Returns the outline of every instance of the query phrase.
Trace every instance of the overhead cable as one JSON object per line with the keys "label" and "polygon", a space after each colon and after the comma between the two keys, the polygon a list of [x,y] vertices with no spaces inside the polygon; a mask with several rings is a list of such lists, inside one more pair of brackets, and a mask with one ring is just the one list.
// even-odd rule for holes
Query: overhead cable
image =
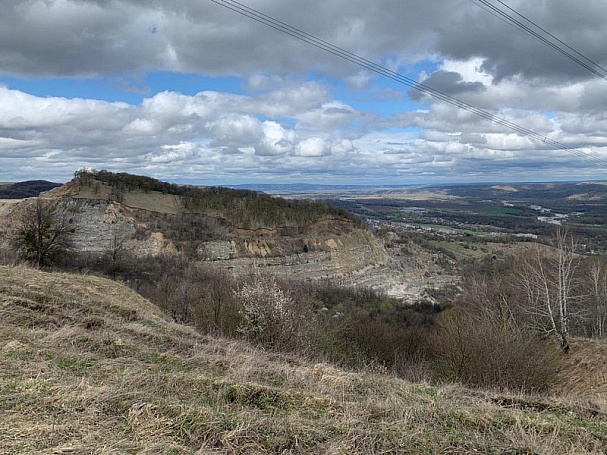
{"label": "overhead cable", "polygon": [[[501,0],[495,0],[505,8],[513,13],[513,15],[486,0],[468,0],[472,3],[482,8],[489,13],[520,30],[526,33],[538,41],[558,52],[562,54],[595,75],[607,82],[607,69],[581,53],[555,36],[551,33],[509,6]],[[516,18],[514,15],[518,16],[522,21]]]}
{"label": "overhead cable", "polygon": [[578,149],[571,148],[564,144],[539,133],[460,100],[416,81],[410,78],[371,61],[321,39],[234,0],[210,0],[213,2],[274,29],[298,39],[334,55],[351,62],[368,70],[381,75],[430,96],[441,100],[452,105],[515,131],[521,134],[595,163],[602,166],[607,167],[607,160],[588,154]]}

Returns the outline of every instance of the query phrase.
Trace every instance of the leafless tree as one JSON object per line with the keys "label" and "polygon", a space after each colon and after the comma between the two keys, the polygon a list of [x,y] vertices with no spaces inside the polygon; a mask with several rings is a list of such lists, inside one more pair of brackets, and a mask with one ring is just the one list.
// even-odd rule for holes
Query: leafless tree
{"label": "leafless tree", "polygon": [[595,337],[601,338],[605,336],[605,332],[607,328],[607,266],[604,260],[596,259],[589,264],[588,274],[590,294],[588,314],[590,319],[591,335]]}
{"label": "leafless tree", "polygon": [[39,266],[48,265],[58,260],[73,249],[72,235],[75,231],[73,219],[73,215],[66,204],[59,200],[37,198],[29,202],[22,211],[18,220],[18,230],[15,239],[15,247],[19,254],[25,258],[34,262]]}
{"label": "leafless tree", "polygon": [[206,314],[207,324],[207,330],[217,334],[229,332],[229,319],[235,319],[237,311],[235,306],[233,289],[234,285],[230,276],[225,270],[208,268],[203,269],[199,268],[197,272],[197,280],[202,288],[202,291],[204,304],[199,305],[199,316]]}
{"label": "leafless tree", "polygon": [[554,248],[550,250],[541,248],[538,244],[528,257],[524,259],[520,276],[523,289],[526,297],[527,311],[531,316],[536,328],[540,328],[544,333],[554,335],[558,340],[563,351],[568,352],[570,348],[569,343],[571,318],[575,314],[573,306],[575,300],[574,291],[575,272],[579,264],[579,259],[576,253],[576,244],[572,235],[566,229],[560,228],[556,231],[553,244]]}
{"label": "leafless tree", "polygon": [[129,255],[127,244],[129,239],[127,235],[121,234],[118,229],[113,229],[108,245],[103,254],[102,260],[107,273],[111,275],[113,279],[116,279],[118,275],[124,267]]}

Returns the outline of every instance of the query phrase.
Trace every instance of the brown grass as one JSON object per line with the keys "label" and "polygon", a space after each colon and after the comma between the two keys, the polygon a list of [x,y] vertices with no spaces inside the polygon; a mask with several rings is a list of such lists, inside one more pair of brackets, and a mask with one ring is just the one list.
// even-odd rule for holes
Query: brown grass
{"label": "brown grass", "polygon": [[[172,214],[177,214],[182,212],[183,208],[179,197],[171,194],[165,194],[155,191],[146,192],[142,190],[124,190],[122,204],[127,207],[145,210],[150,212]],[[69,184],[62,188],[61,192],[75,198],[96,199],[107,200],[111,198],[112,188],[104,183],[96,182],[92,186]]]}
{"label": "brown grass", "polygon": [[0,453],[187,454],[324,453],[328,454],[417,453],[496,453],[525,454],[603,453],[607,439],[607,406],[604,401],[580,404],[571,401],[473,391],[460,386],[413,384],[382,374],[348,372],[329,366],[264,352],[245,343],[199,336],[190,328],[167,322],[158,309],[125,287],[97,277],[39,272],[28,268],[0,268]]}
{"label": "brown grass", "polygon": [[607,340],[573,339],[571,343],[571,354],[565,357],[566,367],[559,373],[552,390],[556,394],[577,399],[607,399]]}

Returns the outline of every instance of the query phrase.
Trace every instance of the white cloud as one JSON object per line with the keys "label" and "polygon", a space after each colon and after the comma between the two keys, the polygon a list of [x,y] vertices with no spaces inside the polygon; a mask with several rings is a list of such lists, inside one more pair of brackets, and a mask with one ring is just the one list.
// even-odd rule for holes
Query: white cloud
{"label": "white cloud", "polygon": [[318,108],[297,114],[296,117],[300,122],[300,126],[304,128],[315,128],[324,130],[341,128],[349,124],[354,120],[361,117],[361,113],[356,112],[353,108],[341,102],[332,101],[323,104]]}
{"label": "white cloud", "polygon": [[245,147],[255,143],[258,138],[264,133],[262,123],[256,118],[250,115],[236,114],[232,114],[220,118],[205,125],[214,139],[212,145],[231,147]]}
{"label": "white cloud", "polygon": [[256,154],[260,156],[275,156],[290,153],[293,149],[295,144],[296,136],[294,131],[283,128],[279,123],[272,121],[265,121],[262,125],[262,135],[255,147]]}
{"label": "white cloud", "polygon": [[493,78],[486,72],[482,69],[483,59],[476,57],[470,59],[465,61],[457,61],[450,59],[446,59],[439,65],[439,69],[460,74],[465,82],[479,82],[485,85],[489,85],[493,82]]}
{"label": "white cloud", "polygon": [[154,132],[154,127],[153,123],[149,120],[145,119],[137,118],[124,127],[123,131],[128,134],[138,135],[139,134],[149,134]]}
{"label": "white cloud", "polygon": [[[243,95],[206,89],[191,96],[176,90],[153,93],[137,104],[26,94],[0,81],[0,171],[13,180],[34,175],[69,175],[82,166],[149,172],[181,178],[192,176],[230,181],[246,173],[253,178],[274,178],[278,175],[315,178],[384,180],[432,176],[439,180],[463,176],[503,177],[503,166],[539,176],[601,174],[596,165],[516,134],[504,127],[437,100],[418,97],[419,106],[402,97],[402,87],[348,62],[242,17],[211,2],[118,0],[30,0],[5,4],[0,18],[2,74],[19,77],[74,77],[109,76],[134,80],[135,89],[142,89],[149,71],[190,72],[202,77],[239,77]],[[255,7],[372,61],[439,86],[445,92],[542,135],[607,159],[606,81],[595,78],[554,51],[545,48],[467,1],[395,2],[352,0],[319,1],[265,0]],[[607,66],[607,32],[602,19],[607,13],[605,1],[589,0],[583,7],[565,0],[530,2],[514,0],[509,5],[548,27],[552,32],[602,65]]]}
{"label": "white cloud", "polygon": [[347,82],[353,87],[357,89],[361,89],[366,88],[371,80],[371,76],[368,71],[363,70],[356,73],[346,78]]}
{"label": "white cloud", "polygon": [[[194,178],[201,181],[234,182],[245,179],[274,179],[278,175],[294,180],[321,178],[325,181],[351,181],[399,182],[431,178],[438,180],[458,178],[504,179],[503,164],[517,171],[511,175],[532,175],[520,170],[530,166],[542,175],[595,175],[597,167],[562,151],[550,150],[545,144],[516,135],[501,126],[484,121],[443,104],[431,103],[428,110],[405,113],[394,119],[363,126],[368,130],[352,134],[353,123],[367,117],[337,100],[321,100],[315,109],[286,118],[264,119],[268,99],[279,99],[285,91],[246,96],[214,92],[203,92],[190,96],[164,91],[136,105],[91,100],[33,96],[7,88],[0,88],[0,100],[5,108],[0,111],[0,158],[4,173],[12,179],[59,175],[69,178],[74,170],[85,166],[151,174],[160,178]],[[607,159],[607,117],[604,113],[580,115],[561,113],[557,117],[530,111],[519,110],[505,112],[539,131],[546,131],[550,138],[590,150],[598,157]],[[406,130],[390,129],[396,125],[410,128]]]}
{"label": "white cloud", "polygon": [[246,81],[244,85],[249,91],[263,91],[274,90],[281,87],[287,83],[285,78],[281,77],[277,75],[273,75],[258,73],[249,77]]}
{"label": "white cloud", "polygon": [[304,157],[319,157],[324,156],[330,154],[331,150],[329,146],[324,139],[317,137],[312,137],[304,140],[299,143],[296,147],[296,155]]}
{"label": "white cloud", "polygon": [[189,161],[197,158],[199,152],[196,144],[189,142],[182,142],[176,145],[165,145],[161,147],[162,152],[148,155],[148,159],[153,163],[162,163],[166,164],[175,163],[179,164],[185,161]]}

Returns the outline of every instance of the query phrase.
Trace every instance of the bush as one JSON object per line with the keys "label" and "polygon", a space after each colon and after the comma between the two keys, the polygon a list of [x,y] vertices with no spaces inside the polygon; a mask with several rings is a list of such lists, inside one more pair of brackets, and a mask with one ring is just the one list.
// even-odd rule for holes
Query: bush
{"label": "bush", "polygon": [[14,265],[20,262],[17,254],[14,249],[0,247],[0,264],[3,265]]}
{"label": "bush", "polygon": [[407,326],[386,321],[379,318],[368,317],[358,319],[352,326],[350,338],[353,345],[360,351],[364,353],[366,358],[378,363],[387,370],[398,376],[417,381],[430,379],[430,373],[427,362],[429,351],[430,329],[421,325]]}
{"label": "bush", "polygon": [[72,236],[74,232],[73,215],[69,206],[64,201],[36,198],[23,206],[18,221],[18,232],[13,241],[15,249],[23,259],[30,261],[40,267],[60,263],[73,251]]}
{"label": "bush", "polygon": [[484,388],[508,389],[527,392],[541,392],[546,390],[561,366],[561,354],[554,344],[537,336],[530,331],[516,325],[514,321],[493,317],[488,317],[488,313],[474,313],[460,307],[444,311],[439,320],[439,329],[434,337],[432,345],[433,367],[436,379],[441,380],[453,381]]}
{"label": "bush", "polygon": [[306,352],[310,347],[310,329],[312,324],[313,316],[311,309],[297,303],[295,299],[279,287],[275,279],[270,276],[255,275],[251,281],[245,282],[235,295],[241,307],[243,322],[238,330],[251,340],[261,343],[268,347],[279,350]]}

